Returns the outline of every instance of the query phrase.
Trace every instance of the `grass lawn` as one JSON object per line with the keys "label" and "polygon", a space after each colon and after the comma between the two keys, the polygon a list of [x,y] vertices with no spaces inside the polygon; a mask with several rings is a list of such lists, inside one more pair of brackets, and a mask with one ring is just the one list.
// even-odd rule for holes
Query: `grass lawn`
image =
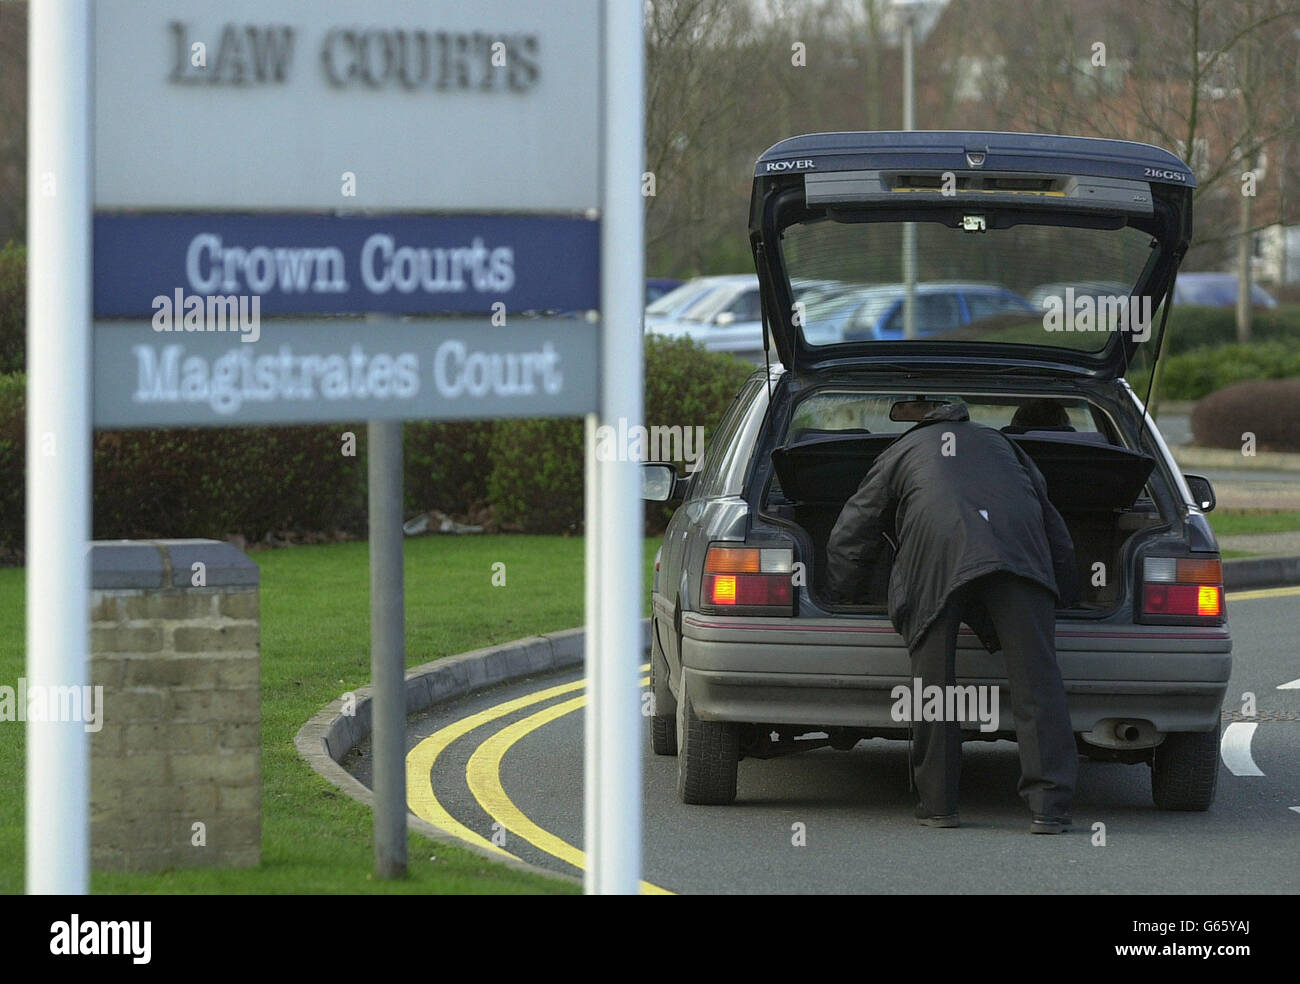
{"label": "grass lawn", "polygon": [[[261,572],[263,862],[252,870],[189,870],[146,875],[94,874],[91,887],[97,893],[303,893],[577,892],[572,884],[509,870],[469,852],[410,836],[410,877],[398,882],[372,881],[371,812],[337,791],[299,759],[292,738],[307,719],[340,694],[369,682],[368,547],[357,543],[252,552]],[[583,618],[583,540],[574,536],[427,537],[406,541],[405,558],[408,666],[525,636],[581,625]],[[0,893],[23,891],[24,837],[24,730],[9,724],[0,743]],[[0,682],[13,687],[24,672],[24,570],[0,568]],[[493,563],[505,563],[506,586],[492,587]],[[657,540],[646,542],[647,580]]]}
{"label": "grass lawn", "polygon": [[1216,536],[1286,532],[1300,530],[1300,512],[1290,511],[1264,512],[1244,512],[1222,513],[1216,511],[1208,516]]}
{"label": "grass lawn", "polygon": [[[1224,514],[1217,511],[1208,517],[1217,538],[1239,534],[1263,534],[1288,532],[1300,530],[1300,512],[1286,511],[1229,512]],[[1222,549],[1221,554],[1224,560],[1260,556],[1258,552],[1233,549]]]}

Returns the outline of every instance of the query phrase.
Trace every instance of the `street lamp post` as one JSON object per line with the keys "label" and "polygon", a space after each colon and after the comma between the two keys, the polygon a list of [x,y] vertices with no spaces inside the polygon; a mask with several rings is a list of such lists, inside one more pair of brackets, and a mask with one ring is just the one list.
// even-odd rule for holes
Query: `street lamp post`
{"label": "street lamp post", "polygon": [[[914,110],[914,38],[917,14],[924,0],[893,0],[894,7],[903,17],[902,55],[903,59],[903,113],[902,128],[909,131],[915,129]],[[903,226],[902,256],[905,291],[904,304],[904,339],[916,338],[916,228],[914,222],[905,222]]]}

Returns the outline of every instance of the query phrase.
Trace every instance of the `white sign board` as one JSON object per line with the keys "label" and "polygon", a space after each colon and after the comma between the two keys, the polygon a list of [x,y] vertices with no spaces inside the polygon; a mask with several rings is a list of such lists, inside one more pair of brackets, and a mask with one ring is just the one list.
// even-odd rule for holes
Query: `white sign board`
{"label": "white sign board", "polygon": [[167,208],[523,210],[576,211],[598,207],[599,3],[593,0],[434,2],[411,0],[333,0],[307,3],[282,0],[236,0],[199,4],[165,0],[102,0],[95,4],[95,201],[97,209]]}

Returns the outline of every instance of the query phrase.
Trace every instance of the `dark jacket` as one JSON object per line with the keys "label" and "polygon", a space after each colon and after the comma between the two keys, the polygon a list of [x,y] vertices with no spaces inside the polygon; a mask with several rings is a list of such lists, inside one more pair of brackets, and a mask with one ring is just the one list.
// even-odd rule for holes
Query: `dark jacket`
{"label": "dark jacket", "polygon": [[[1065,608],[1077,603],[1079,588],[1071,537],[1061,516],[1048,499],[1043,475],[1023,450],[998,430],[971,422],[964,402],[938,407],[884,450],[873,464],[856,493],[846,503],[829,537],[827,584],[832,599],[847,602],[856,599],[883,532],[893,532],[897,543],[888,590],[888,612],[893,623],[910,649],[938,615],[954,590],[978,577],[997,571],[1013,573],[1045,585]],[[1001,647],[987,614],[977,609],[968,611],[965,619],[991,653]]]}

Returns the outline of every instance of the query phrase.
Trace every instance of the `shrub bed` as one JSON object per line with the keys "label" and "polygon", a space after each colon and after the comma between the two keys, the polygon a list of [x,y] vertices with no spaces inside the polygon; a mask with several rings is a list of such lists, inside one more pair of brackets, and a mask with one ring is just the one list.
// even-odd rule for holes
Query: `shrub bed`
{"label": "shrub bed", "polygon": [[493,435],[493,423],[488,421],[457,421],[451,422],[411,421],[406,424],[404,436],[405,468],[405,507],[408,515],[436,508],[450,514],[470,514],[481,509],[487,497],[488,472],[484,463],[489,462]]}
{"label": "shrub bed", "polygon": [[25,520],[25,377],[21,372],[0,376],[0,563],[10,562],[23,541]]}
{"label": "shrub bed", "polygon": [[[1229,308],[1175,305],[1170,313],[1164,350],[1166,356],[1179,354],[1206,347],[1237,344],[1235,308]],[[1253,313],[1251,337],[1251,344],[1273,341],[1300,343],[1300,304],[1281,304],[1275,309],[1256,308]],[[1154,334],[1158,329],[1158,311],[1152,330]]]}
{"label": "shrub bed", "polygon": [[1300,379],[1247,381],[1221,389],[1200,400],[1193,409],[1191,424],[1195,443],[1202,446],[1240,450],[1246,439],[1243,435],[1254,434],[1256,451],[1300,452]]}
{"label": "shrub bed", "polygon": [[[93,443],[93,535],[98,538],[241,537],[250,542],[279,538],[342,538],[366,536],[365,424],[359,423],[324,426],[97,431]],[[505,530],[539,533],[580,532],[583,515],[583,423],[572,419],[410,423],[404,429],[406,515],[436,509]],[[702,426],[705,438],[753,367],[730,356],[706,352],[686,340],[647,340],[646,422],[684,428]],[[21,372],[0,376],[0,562],[20,561],[24,531],[25,379]],[[648,509],[648,526],[660,530],[671,512],[657,505]],[[344,454],[344,433],[355,436],[355,455]],[[687,449],[696,454],[703,450],[693,439]]]}
{"label": "shrub bed", "polygon": [[[488,495],[501,528],[540,533],[579,531],[583,514],[583,427],[580,421],[499,421],[494,439]],[[645,426],[683,429],[680,445],[685,450],[687,428],[702,427],[705,442],[754,366],[725,353],[712,353],[686,339],[668,339],[648,336],[646,342]],[[646,513],[647,533],[661,531],[673,510],[648,503]],[[691,431],[691,452],[704,450]],[[677,460],[679,474],[685,474],[686,462]]]}
{"label": "shrub bed", "polygon": [[26,267],[26,255],[24,247],[10,243],[0,248],[0,374],[22,372],[25,368]]}
{"label": "shrub bed", "polygon": [[1259,379],[1281,379],[1300,375],[1300,346],[1275,341],[1238,345],[1228,345],[1201,349],[1165,357],[1161,376],[1161,398],[1177,400],[1198,400],[1219,389],[1244,381]]}

